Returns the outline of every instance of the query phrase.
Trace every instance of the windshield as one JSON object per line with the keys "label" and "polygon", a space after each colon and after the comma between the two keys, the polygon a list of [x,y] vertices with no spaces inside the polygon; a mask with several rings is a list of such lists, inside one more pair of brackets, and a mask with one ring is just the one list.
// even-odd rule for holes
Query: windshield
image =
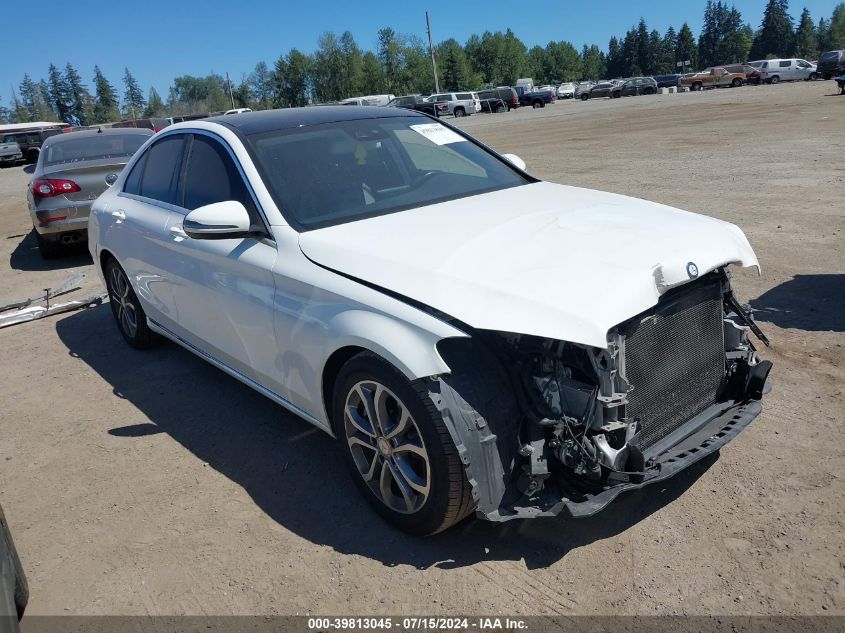
{"label": "windshield", "polygon": [[7,135],[2,138],[2,143],[16,143],[16,137],[13,135]]}
{"label": "windshield", "polygon": [[248,139],[263,177],[279,207],[294,226],[302,230],[310,230],[525,184],[532,182],[490,153],[445,126],[421,117],[400,117],[336,122],[251,135]]}
{"label": "windshield", "polygon": [[130,157],[147,139],[149,135],[141,134],[97,134],[99,135],[68,139],[49,145],[46,150],[43,161],[43,165],[53,165],[63,163],[102,159],[117,157]]}

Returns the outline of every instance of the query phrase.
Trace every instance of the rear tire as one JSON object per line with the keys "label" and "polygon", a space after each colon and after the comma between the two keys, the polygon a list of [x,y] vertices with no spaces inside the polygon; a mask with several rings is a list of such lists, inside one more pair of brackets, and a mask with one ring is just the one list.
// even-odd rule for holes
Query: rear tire
{"label": "rear tire", "polygon": [[818,73],[814,72],[812,72],[808,78],[809,81],[814,81],[818,80],[819,76]]}
{"label": "rear tire", "polygon": [[587,93],[582,93],[580,97],[582,101],[585,101],[589,99],[589,94]]}
{"label": "rear tire", "polygon": [[779,76],[775,75],[768,80],[769,83],[774,85],[775,84],[779,83],[780,79]]}
{"label": "rear tire", "polygon": [[456,108],[453,113],[455,118],[460,118],[466,116],[466,111],[462,108]]}
{"label": "rear tire", "polygon": [[701,91],[703,87],[701,83],[700,82],[696,82],[692,84],[692,91]]}
{"label": "rear tire", "polygon": [[505,106],[501,104],[500,104],[496,106],[495,111],[497,113],[504,113],[506,110]]}
{"label": "rear tire", "polygon": [[621,92],[617,91],[611,93],[611,98],[621,98],[622,95]]}
{"label": "rear tire", "polygon": [[342,368],[335,383],[332,405],[332,423],[353,480],[372,507],[386,520],[406,532],[420,536],[433,534],[446,529],[471,514],[475,506],[465,472],[453,440],[440,413],[430,398],[425,383],[418,381],[411,382],[393,366],[369,351],[353,356]]}
{"label": "rear tire", "polygon": [[125,272],[114,258],[109,258],[105,266],[106,283],[109,295],[109,301],[116,324],[121,334],[128,344],[134,348],[141,350],[150,348],[157,344],[160,339],[148,326],[145,313],[131,285]]}
{"label": "rear tire", "polygon": [[62,253],[62,248],[58,241],[50,241],[40,235],[36,229],[35,233],[39,252],[42,258],[46,260],[52,260],[58,258]]}

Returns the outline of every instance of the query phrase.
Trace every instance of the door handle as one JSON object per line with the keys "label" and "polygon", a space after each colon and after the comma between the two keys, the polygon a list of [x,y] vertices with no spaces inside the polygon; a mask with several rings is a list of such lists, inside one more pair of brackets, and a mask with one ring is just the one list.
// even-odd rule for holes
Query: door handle
{"label": "door handle", "polygon": [[112,212],[111,213],[112,217],[114,217],[118,223],[123,221],[127,218],[126,217],[125,211],[121,210],[116,210]]}
{"label": "door handle", "polygon": [[175,240],[180,241],[188,237],[187,233],[181,227],[177,226],[172,226],[169,230],[170,235]]}

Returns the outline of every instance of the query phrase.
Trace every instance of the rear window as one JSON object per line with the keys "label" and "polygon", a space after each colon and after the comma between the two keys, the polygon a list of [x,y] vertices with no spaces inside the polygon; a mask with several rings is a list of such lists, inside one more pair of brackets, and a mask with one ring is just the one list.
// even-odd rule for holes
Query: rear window
{"label": "rear window", "polygon": [[43,165],[47,165],[103,159],[131,157],[147,139],[147,135],[133,134],[97,134],[99,135],[77,138],[73,138],[49,145],[44,155]]}
{"label": "rear window", "polygon": [[839,56],[841,51],[830,51],[823,53],[821,57],[820,56],[820,61],[830,61],[837,60]]}

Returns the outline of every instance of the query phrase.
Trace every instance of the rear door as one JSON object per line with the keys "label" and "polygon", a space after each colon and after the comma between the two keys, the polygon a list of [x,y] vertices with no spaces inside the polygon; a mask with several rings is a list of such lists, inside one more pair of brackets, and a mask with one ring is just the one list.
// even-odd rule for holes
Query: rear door
{"label": "rear door", "polygon": [[[244,375],[277,393],[284,391],[278,368],[278,349],[274,334],[274,279],[271,271],[277,256],[276,246],[254,196],[233,153],[220,138],[212,134],[195,131],[189,143],[179,196],[178,208],[171,216],[167,229],[167,255],[164,260],[165,274],[179,287],[173,298],[178,322],[174,332],[196,347]],[[187,237],[182,228],[184,217],[189,211],[205,205],[228,200],[240,201],[251,215],[253,236],[230,239],[194,239]]]}

